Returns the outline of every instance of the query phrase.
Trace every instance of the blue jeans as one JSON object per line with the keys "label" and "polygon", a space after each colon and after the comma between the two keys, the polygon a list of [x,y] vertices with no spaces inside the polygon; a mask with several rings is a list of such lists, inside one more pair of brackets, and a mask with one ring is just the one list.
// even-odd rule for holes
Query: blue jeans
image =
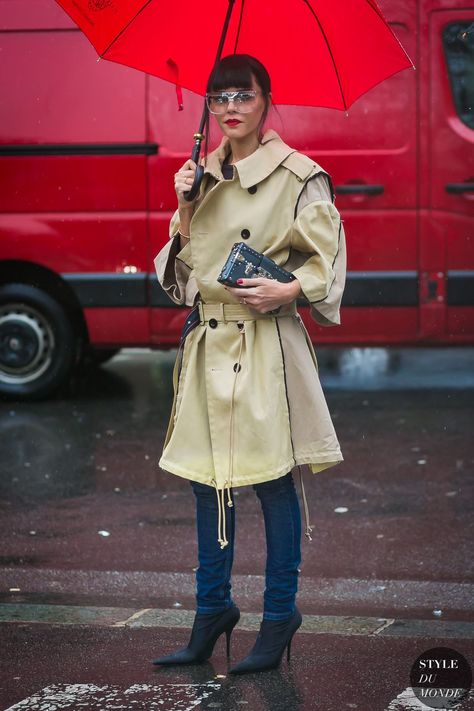
{"label": "blue jeans", "polygon": [[[274,480],[252,485],[261,503],[265,523],[267,554],[265,574],[264,608],[263,615],[264,619],[276,620],[288,618],[294,611],[301,557],[301,517],[298,499],[291,472],[284,476]],[[199,566],[196,573],[196,590],[197,612],[206,614],[221,611],[234,604],[231,595],[231,574],[234,555],[235,519],[235,500],[232,495],[233,507],[225,506],[226,526],[228,545],[222,549],[217,540],[218,512],[216,490],[211,486],[191,481],[196,499]]]}

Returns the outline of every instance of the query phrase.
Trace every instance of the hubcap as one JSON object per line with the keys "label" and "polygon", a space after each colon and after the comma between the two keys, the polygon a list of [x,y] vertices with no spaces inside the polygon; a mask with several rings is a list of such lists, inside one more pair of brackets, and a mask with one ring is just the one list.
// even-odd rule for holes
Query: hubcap
{"label": "hubcap", "polygon": [[31,306],[21,303],[0,306],[0,382],[7,384],[23,384],[36,380],[47,370],[51,363],[55,345],[54,335],[49,323],[41,313]]}

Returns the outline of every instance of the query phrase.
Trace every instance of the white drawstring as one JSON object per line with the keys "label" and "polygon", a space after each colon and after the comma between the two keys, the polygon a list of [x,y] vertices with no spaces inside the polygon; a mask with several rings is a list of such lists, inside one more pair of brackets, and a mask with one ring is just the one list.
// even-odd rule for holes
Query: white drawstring
{"label": "white drawstring", "polygon": [[233,474],[234,450],[234,415],[235,393],[238,374],[241,368],[241,361],[243,349],[245,330],[245,325],[243,321],[237,323],[241,337],[237,362],[234,366],[235,372],[230,407],[230,431],[229,438],[230,442],[229,447],[229,472],[228,505],[230,507],[234,506],[230,497],[230,490],[232,486]]}
{"label": "white drawstring", "polygon": [[218,523],[217,538],[222,550],[229,543],[226,537],[226,519],[225,510],[224,493],[224,489],[219,490],[216,480],[212,479],[210,484],[214,486],[216,490],[218,513]]}
{"label": "white drawstring", "polygon": [[305,535],[309,541],[312,541],[312,537],[311,534],[313,530],[314,526],[310,525],[309,520],[309,510],[306,497],[301,466],[299,464],[298,466],[303,502],[305,518],[306,525],[305,528]]}
{"label": "white drawstring", "polygon": [[216,489],[218,508],[218,541],[222,550],[229,542],[226,536],[225,490],[227,489],[227,506],[232,509],[233,505],[231,494],[233,475],[234,445],[234,408],[236,384],[238,374],[241,368],[241,361],[243,349],[245,327],[244,322],[237,322],[241,337],[237,362],[234,367],[235,371],[230,407],[229,455],[229,476],[228,480],[224,482],[223,488],[219,490],[216,480],[212,479],[212,483]]}

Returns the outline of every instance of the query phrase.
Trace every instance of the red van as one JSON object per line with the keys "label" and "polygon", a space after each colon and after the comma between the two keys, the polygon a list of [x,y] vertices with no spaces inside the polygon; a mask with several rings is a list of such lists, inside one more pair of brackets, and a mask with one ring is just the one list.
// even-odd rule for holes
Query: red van
{"label": "red van", "polygon": [[[172,175],[188,156],[202,108],[202,98],[184,91],[184,111],[178,112],[174,86],[135,70],[99,58],[86,38],[53,0],[2,0],[1,29],[0,200],[0,393],[21,397],[45,397],[64,381],[85,352],[104,360],[123,346],[175,347],[187,310],[175,307],[159,288],[152,261],[168,237],[168,222],[176,204]],[[474,10],[459,0],[382,0],[380,6],[416,66],[390,78],[359,99],[347,113],[315,108],[279,107],[269,123],[290,144],[317,160],[332,175],[336,190],[336,204],[345,221],[348,252],[348,272],[340,327],[322,328],[309,319],[306,307],[300,309],[315,344],[473,344],[474,337],[474,33],[468,29],[474,21]]]}

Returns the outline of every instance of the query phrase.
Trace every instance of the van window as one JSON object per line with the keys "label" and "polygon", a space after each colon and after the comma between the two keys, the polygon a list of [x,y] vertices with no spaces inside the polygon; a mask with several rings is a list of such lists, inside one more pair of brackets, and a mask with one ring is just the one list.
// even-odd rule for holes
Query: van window
{"label": "van window", "polygon": [[447,25],[443,32],[443,43],[454,102],[458,116],[470,128],[474,129],[474,17],[472,22],[458,22]]}

